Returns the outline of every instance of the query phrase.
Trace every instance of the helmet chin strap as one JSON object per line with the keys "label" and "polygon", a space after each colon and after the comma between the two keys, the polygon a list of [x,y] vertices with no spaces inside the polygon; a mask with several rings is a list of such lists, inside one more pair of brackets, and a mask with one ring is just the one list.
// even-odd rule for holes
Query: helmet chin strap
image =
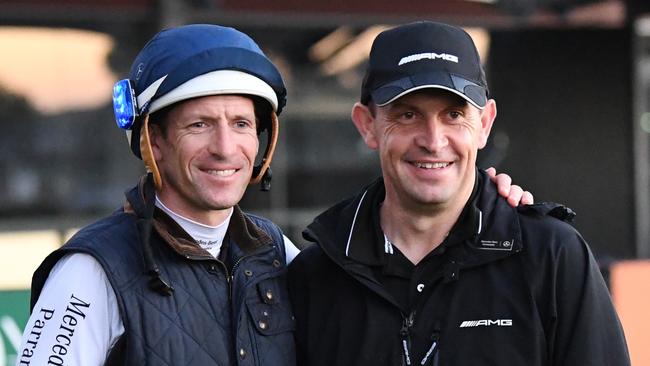
{"label": "helmet chin strap", "polygon": [[[269,131],[268,141],[264,155],[260,164],[254,167],[252,176],[249,185],[262,183],[262,190],[269,190],[271,177],[270,170],[270,166],[276,146],[279,133],[279,122],[276,113],[271,111],[271,127]],[[147,113],[143,120],[140,135],[140,151],[143,162],[147,171],[152,174],[156,190],[160,191],[162,187],[162,180],[161,175],[156,163],[152,149],[148,123],[149,117]]]}
{"label": "helmet chin strap", "polygon": [[155,160],[151,145],[151,142],[148,125],[149,116],[148,114],[144,116],[142,124],[140,135],[140,153],[146,169],[149,172],[153,175],[154,183],[156,190],[160,191],[162,187],[162,181],[160,173]]}
{"label": "helmet chin strap", "polygon": [[260,164],[254,167],[252,177],[249,184],[256,184],[262,182],[262,190],[270,190],[270,166],[276,146],[279,133],[279,122],[275,112],[271,112],[271,124],[268,137],[268,141],[264,155]]}

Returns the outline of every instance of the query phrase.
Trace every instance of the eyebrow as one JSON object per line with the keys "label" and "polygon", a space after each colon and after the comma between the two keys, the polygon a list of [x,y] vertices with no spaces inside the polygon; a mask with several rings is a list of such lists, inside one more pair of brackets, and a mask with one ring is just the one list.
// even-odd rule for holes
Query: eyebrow
{"label": "eyebrow", "polygon": [[[209,112],[199,111],[201,110],[195,110],[190,116],[193,118],[204,119],[202,120],[210,121],[219,119],[222,116],[216,117]],[[253,113],[249,114],[243,113],[235,113],[226,117],[229,119],[233,119],[256,120],[257,116]]]}

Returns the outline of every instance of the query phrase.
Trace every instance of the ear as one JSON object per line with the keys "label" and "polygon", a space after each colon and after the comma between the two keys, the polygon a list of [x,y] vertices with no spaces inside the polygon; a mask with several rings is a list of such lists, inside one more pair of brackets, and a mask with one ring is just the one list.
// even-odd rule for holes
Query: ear
{"label": "ear", "polygon": [[351,116],[353,122],[367,146],[374,150],[378,148],[378,144],[374,128],[374,123],[375,119],[367,106],[358,102],[353,105]]}
{"label": "ear", "polygon": [[162,130],[159,125],[153,124],[148,124],[148,128],[150,139],[151,148],[155,161],[160,161],[163,156],[161,148],[161,144],[162,144],[165,137]]}
{"label": "ear", "polygon": [[497,114],[496,104],[493,99],[489,99],[486,105],[481,112],[481,116],[480,119],[481,123],[481,127],[479,132],[478,147],[480,149],[484,148],[487,142],[492,126]]}

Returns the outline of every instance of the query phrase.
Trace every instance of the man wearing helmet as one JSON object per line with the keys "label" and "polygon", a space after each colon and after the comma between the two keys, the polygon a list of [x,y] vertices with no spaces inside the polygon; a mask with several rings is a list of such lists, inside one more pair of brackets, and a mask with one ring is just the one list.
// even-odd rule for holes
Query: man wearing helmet
{"label": "man wearing helmet", "polygon": [[[136,187],[126,193],[127,203],[114,214],[81,230],[61,248],[50,255],[35,272],[32,287],[32,312],[17,359],[17,364],[88,365],[118,364],[133,365],[294,365],[293,320],[285,282],[286,264],[299,252],[276,225],[265,219],[243,213],[237,205],[249,183],[269,184],[268,169],[278,135],[277,115],[284,106],[286,93],[281,75],[250,37],[234,29],[211,25],[190,25],[162,31],[149,41],[134,62],[128,79],[118,82],[113,90],[117,123],[127,131],[133,153],[142,159],[149,172]],[[257,135],[265,129],[269,137],[259,166],[254,166],[260,145]]]}
{"label": "man wearing helmet", "polygon": [[[286,285],[286,265],[298,251],[273,222],[242,212],[237,205],[249,183],[260,183],[267,189],[270,177],[268,171],[278,134],[277,116],[285,105],[286,90],[277,70],[250,37],[234,29],[211,25],[191,25],[162,31],[149,41],[134,61],[129,78],[118,82],[114,89],[115,114],[119,126],[126,129],[132,152],[143,161],[149,172],[136,187],[126,192],[127,203],[112,215],[81,230],[60,249],[51,254],[35,272],[32,285],[32,313],[25,330],[16,364],[135,365],[295,365],[293,336],[294,322]],[[502,175],[496,179],[503,194],[518,204],[524,191],[510,183],[509,177]],[[258,134],[265,129],[269,135],[260,165],[254,166],[259,147]]]}

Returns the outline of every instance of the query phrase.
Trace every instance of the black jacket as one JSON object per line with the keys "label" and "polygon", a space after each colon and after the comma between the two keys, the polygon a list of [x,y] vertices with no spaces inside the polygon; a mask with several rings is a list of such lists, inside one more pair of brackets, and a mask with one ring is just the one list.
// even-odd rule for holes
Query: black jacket
{"label": "black jacket", "polygon": [[420,298],[409,308],[400,305],[377,278],[376,263],[361,258],[359,248],[369,245],[384,245],[373,238],[369,216],[378,209],[370,203],[384,198],[383,181],[379,180],[355,197],[333,207],[317,217],[304,233],[305,238],[318,244],[307,247],[292,263],[289,272],[290,293],[297,322],[296,333],[299,365],[429,365],[475,366],[598,365],[623,366],[630,364],[623,332],[598,267],[587,245],[578,232],[566,223],[551,216],[566,215],[568,211],[559,205],[545,204],[512,208],[498,195],[494,186],[483,173],[479,173],[477,187],[461,218],[477,222],[477,234],[448,247],[441,256],[442,260],[428,278]]}

